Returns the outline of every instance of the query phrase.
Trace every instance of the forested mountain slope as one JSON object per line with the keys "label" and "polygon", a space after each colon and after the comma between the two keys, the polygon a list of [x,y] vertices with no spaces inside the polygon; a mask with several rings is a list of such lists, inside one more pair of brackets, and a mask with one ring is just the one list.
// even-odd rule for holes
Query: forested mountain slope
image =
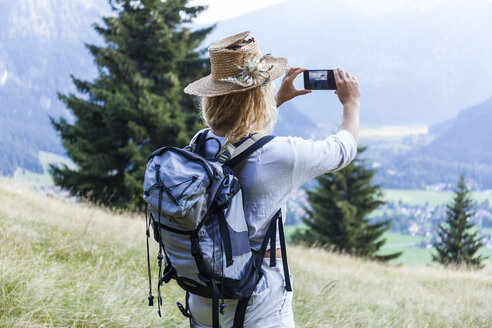
{"label": "forested mountain slope", "polygon": [[[384,125],[436,122],[453,117],[461,109],[491,96],[490,78],[492,63],[490,52],[489,31],[492,27],[492,2],[484,0],[465,2],[461,1],[391,2],[342,1],[334,3],[321,0],[300,1],[290,0],[218,24],[215,30],[204,43],[203,47],[224,36],[249,29],[258,40],[264,53],[271,52],[275,55],[287,57],[291,64],[313,68],[326,68],[341,65],[359,77],[362,87],[362,125]],[[49,117],[69,116],[57,97],[57,91],[65,93],[74,90],[69,78],[70,74],[82,79],[91,79],[98,73],[83,42],[100,44],[101,40],[90,25],[111,13],[106,0],[75,0],[71,1],[49,0],[1,0],[0,5],[0,150],[0,175],[10,175],[19,167],[38,172],[43,171],[37,157],[40,150],[63,154],[64,150],[58,137],[49,122]],[[330,92],[319,91],[296,99],[291,104],[298,110],[282,109],[277,133],[311,136],[312,124],[331,127],[339,123],[341,112],[337,97]],[[476,151],[481,152],[476,144],[467,144]]]}
{"label": "forested mountain slope", "polygon": [[63,1],[55,0],[2,0],[0,4],[0,150],[0,175],[10,175],[19,167],[41,173],[42,168],[38,160],[38,150],[60,153],[64,153],[61,143],[49,121],[49,117],[68,116],[64,107],[58,100],[57,92],[65,92],[73,90],[69,74],[82,78],[95,76],[96,70],[91,57],[84,46],[84,42],[97,43],[101,40],[90,25],[100,20],[101,15],[108,15],[109,7],[106,1],[86,0]]}
{"label": "forested mountain slope", "polygon": [[[419,188],[434,184],[442,183],[454,185],[458,179],[459,174],[465,174],[468,180],[475,188],[484,189],[492,189],[492,97],[484,102],[464,110],[454,119],[430,127],[430,133],[435,135],[434,139],[427,145],[412,150],[400,156],[395,157],[390,165],[381,169],[381,175],[386,187],[406,188]],[[388,170],[392,173],[388,175]]]}

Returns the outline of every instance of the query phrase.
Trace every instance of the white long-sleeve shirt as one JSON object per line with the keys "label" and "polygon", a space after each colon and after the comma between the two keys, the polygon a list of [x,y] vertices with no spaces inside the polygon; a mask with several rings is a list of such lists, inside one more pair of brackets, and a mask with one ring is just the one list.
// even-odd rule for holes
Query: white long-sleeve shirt
{"label": "white long-sleeve shirt", "polygon": [[[311,179],[328,172],[338,170],[346,166],[355,158],[357,150],[357,144],[351,133],[346,130],[342,130],[337,133],[319,141],[309,140],[297,137],[276,137],[260,149],[256,151],[234,169],[235,174],[242,186],[243,190],[244,209],[249,232],[249,237],[252,249],[259,250],[266,233],[270,220],[277,211],[282,208],[283,217],[285,221],[286,202],[290,193]],[[214,156],[218,150],[219,145],[213,140],[206,143],[205,150],[207,156]],[[223,146],[226,138],[217,136],[210,131],[206,136],[218,139]],[[277,249],[279,246],[279,239],[277,238]]]}

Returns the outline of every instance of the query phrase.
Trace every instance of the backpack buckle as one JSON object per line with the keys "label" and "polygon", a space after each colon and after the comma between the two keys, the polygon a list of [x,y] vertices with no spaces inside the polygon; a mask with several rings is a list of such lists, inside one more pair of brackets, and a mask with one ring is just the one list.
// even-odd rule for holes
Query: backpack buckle
{"label": "backpack buckle", "polygon": [[235,151],[236,149],[235,145],[232,144],[228,142],[226,142],[223,146],[217,158],[217,161],[221,164],[223,164],[232,157],[232,155]]}
{"label": "backpack buckle", "polygon": [[217,159],[217,160],[220,164],[224,164],[231,156],[231,154],[226,150],[227,151],[222,152]]}

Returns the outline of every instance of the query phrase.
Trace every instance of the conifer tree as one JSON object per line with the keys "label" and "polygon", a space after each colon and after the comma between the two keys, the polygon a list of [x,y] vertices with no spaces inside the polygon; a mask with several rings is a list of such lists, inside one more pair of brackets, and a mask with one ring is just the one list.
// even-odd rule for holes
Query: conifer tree
{"label": "conifer tree", "polygon": [[447,217],[444,224],[440,224],[437,232],[440,240],[433,244],[437,251],[437,254],[433,254],[433,260],[446,266],[450,265],[461,266],[465,266],[478,269],[483,267],[482,261],[486,258],[475,253],[483,246],[482,237],[478,237],[478,229],[474,229],[474,225],[469,219],[474,215],[473,204],[469,190],[466,185],[464,176],[462,174],[455,190],[453,202],[447,206]]}
{"label": "conifer tree", "polygon": [[306,210],[307,216],[303,220],[308,229],[297,229],[292,237],[292,241],[315,245],[327,246],[337,251],[363,257],[386,261],[398,257],[401,253],[394,253],[386,255],[380,255],[376,254],[387,240],[380,238],[390,228],[391,220],[382,221],[371,223],[367,215],[384,203],[381,198],[382,194],[380,186],[372,184],[372,180],[377,170],[367,168],[365,160],[360,158],[360,154],[364,152],[366,148],[360,148],[356,160],[342,170],[317,177],[318,186],[313,190],[308,192],[308,199],[311,207]]}
{"label": "conifer tree", "polygon": [[209,70],[208,60],[202,58],[203,52],[196,49],[213,27],[190,31],[189,24],[205,8],[201,6],[188,6],[188,0],[109,0],[114,16],[103,18],[103,24],[94,26],[95,30],[104,38],[105,46],[86,44],[98,68],[98,77],[93,81],[83,81],[71,75],[72,81],[81,95],[67,94],[57,94],[74,116],[73,124],[64,118],[51,119],[55,129],[59,131],[68,155],[78,167],[74,170],[67,167],[52,167],[52,174],[56,184],[68,190],[73,195],[88,199],[96,203],[122,208],[139,209],[143,204],[141,200],[143,177],[148,157],[153,150],[165,145],[184,146],[200,126],[199,115],[195,112],[193,98],[184,94],[182,90],[188,83],[207,74]]}

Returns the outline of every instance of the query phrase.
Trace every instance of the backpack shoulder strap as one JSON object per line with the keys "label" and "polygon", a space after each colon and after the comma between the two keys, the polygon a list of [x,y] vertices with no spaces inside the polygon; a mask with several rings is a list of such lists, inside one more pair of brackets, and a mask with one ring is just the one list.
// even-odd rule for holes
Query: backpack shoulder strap
{"label": "backpack shoulder strap", "polygon": [[203,146],[206,141],[206,136],[210,128],[206,128],[197,132],[197,133],[191,141],[189,145],[184,148],[185,149],[191,151],[195,153],[198,153]]}
{"label": "backpack shoulder strap", "polygon": [[255,151],[262,147],[273,139],[275,137],[271,135],[253,134],[247,138],[236,145],[226,144],[225,149],[220,155],[218,161],[228,166],[228,167],[233,168],[238,164],[245,159]]}

